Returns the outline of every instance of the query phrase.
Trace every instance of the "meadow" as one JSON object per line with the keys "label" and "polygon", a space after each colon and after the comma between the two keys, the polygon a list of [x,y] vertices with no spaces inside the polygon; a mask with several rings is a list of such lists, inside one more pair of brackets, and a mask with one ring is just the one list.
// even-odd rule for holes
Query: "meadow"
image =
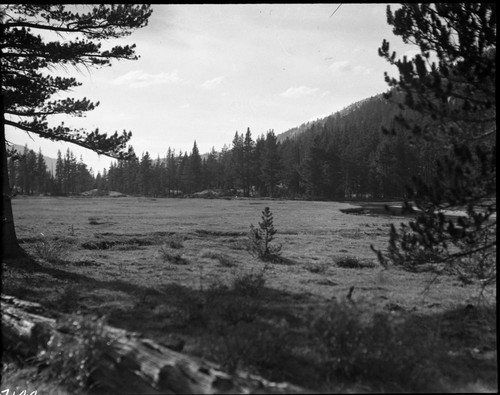
{"label": "meadow", "polygon": [[[110,325],[137,332],[177,350],[213,361],[229,372],[237,369],[257,374],[274,381],[288,381],[316,392],[467,391],[480,392],[497,390],[496,323],[496,289],[488,288],[479,296],[479,285],[429,271],[410,273],[394,267],[381,268],[370,246],[386,249],[390,224],[408,221],[405,217],[378,215],[352,215],[339,210],[354,207],[349,203],[244,199],[161,199],[135,197],[111,198],[16,197],[13,202],[17,236],[24,249],[40,263],[42,270],[31,271],[4,265],[2,281],[3,293],[34,301],[63,313],[105,317]],[[276,262],[263,262],[247,251],[249,226],[258,224],[264,207],[271,207],[277,232],[274,243],[282,244],[281,259]],[[6,380],[28,380],[4,364],[2,389]]]}

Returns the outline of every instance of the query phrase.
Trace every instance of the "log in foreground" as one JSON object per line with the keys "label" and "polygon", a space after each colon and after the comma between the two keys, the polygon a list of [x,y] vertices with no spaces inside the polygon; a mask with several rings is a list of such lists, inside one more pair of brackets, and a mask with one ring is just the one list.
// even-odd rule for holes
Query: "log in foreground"
{"label": "log in foreground", "polygon": [[[99,358],[92,370],[92,380],[101,387],[109,389],[111,393],[128,394],[144,393],[151,394],[168,394],[191,393],[203,394],[246,393],[309,393],[302,388],[288,383],[274,383],[257,376],[241,373],[230,375],[222,371],[216,364],[177,352],[143,337],[139,334],[102,324],[99,328],[99,337],[107,340],[99,344]],[[10,348],[25,357],[37,356],[45,350],[48,344],[70,344],[71,340],[83,336],[76,328],[68,323],[68,317],[49,311],[39,304],[21,300],[11,296],[1,295],[2,324],[2,346],[4,350]]]}

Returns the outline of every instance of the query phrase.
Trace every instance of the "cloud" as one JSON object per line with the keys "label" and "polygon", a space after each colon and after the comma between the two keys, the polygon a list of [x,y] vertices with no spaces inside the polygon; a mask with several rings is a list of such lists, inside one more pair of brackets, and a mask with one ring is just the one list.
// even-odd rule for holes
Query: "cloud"
{"label": "cloud", "polygon": [[131,71],[121,76],[114,79],[113,82],[114,84],[123,85],[129,85],[132,87],[136,87],[138,88],[162,84],[183,84],[187,82],[182,79],[178,75],[177,69],[169,73],[165,72],[155,74],[151,74],[140,70],[134,70],[136,71]]}
{"label": "cloud", "polygon": [[332,63],[329,67],[332,72],[337,73],[348,73],[368,75],[369,74],[373,71],[373,69],[363,66],[360,65],[354,66],[348,61],[339,61]]}
{"label": "cloud", "polygon": [[280,92],[280,96],[288,98],[297,98],[305,96],[310,95],[317,92],[319,88],[313,88],[305,86],[301,86],[299,87],[291,87],[289,88],[285,91],[281,93]]}
{"label": "cloud", "polygon": [[225,77],[224,76],[220,76],[206,81],[200,85],[202,88],[210,90],[210,89],[214,89],[223,81]]}
{"label": "cloud", "polygon": [[352,67],[349,61],[339,61],[332,63],[329,67],[331,71],[336,72],[347,72],[351,70],[353,68]]}

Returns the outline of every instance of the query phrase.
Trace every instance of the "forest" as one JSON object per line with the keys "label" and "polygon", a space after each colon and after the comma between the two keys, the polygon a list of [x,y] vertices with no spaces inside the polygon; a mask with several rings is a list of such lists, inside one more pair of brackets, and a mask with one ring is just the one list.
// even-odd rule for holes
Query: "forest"
{"label": "forest", "polygon": [[95,174],[68,149],[64,156],[59,151],[54,173],[47,171],[42,152],[37,153],[25,147],[24,152],[11,155],[9,159],[9,176],[15,191],[21,194],[77,195],[92,188],[104,192],[112,190],[130,195],[158,197],[191,196],[196,193],[209,190],[225,196],[235,196],[322,200],[365,199],[402,199],[407,197],[406,185],[410,185],[413,175],[429,179],[435,171],[435,163],[440,148],[422,141],[412,141],[403,129],[395,135],[385,134],[382,129],[394,128],[394,118],[400,111],[398,104],[378,95],[353,104],[325,118],[305,124],[279,135],[270,130],[254,139],[250,127],[243,133],[236,132],[232,141],[217,152],[214,147],[208,154],[200,154],[195,140],[191,152],[182,152],[168,146],[164,157],[153,158],[148,152],[112,163],[108,170]]}

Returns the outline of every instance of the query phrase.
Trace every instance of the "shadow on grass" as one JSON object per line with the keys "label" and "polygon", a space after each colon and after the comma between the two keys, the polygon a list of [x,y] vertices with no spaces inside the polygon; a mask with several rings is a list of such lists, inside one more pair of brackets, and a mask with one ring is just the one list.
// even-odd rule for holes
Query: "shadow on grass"
{"label": "shadow on grass", "polygon": [[[264,278],[257,275],[235,278],[231,284],[214,284],[206,289],[193,289],[173,283],[154,289],[118,280],[104,281],[54,268],[37,266],[34,270],[24,267],[11,269],[41,276],[46,287],[57,280],[63,281],[67,290],[45,306],[64,312],[85,311],[85,306],[81,304],[78,295],[104,290],[124,293],[132,298],[132,305],[107,305],[93,312],[106,316],[110,325],[137,332],[173,348],[214,361],[230,372],[239,369],[258,374],[272,381],[286,381],[317,391],[347,391],[353,388],[381,392],[440,392],[461,388],[469,383],[481,382],[493,390],[497,387],[496,330],[496,306],[466,306],[432,315],[375,313],[366,306],[345,301],[319,305],[308,311],[298,309],[296,296],[266,287]],[[18,297],[43,303],[35,289],[22,289],[22,284],[11,284],[6,291],[14,290]]]}

